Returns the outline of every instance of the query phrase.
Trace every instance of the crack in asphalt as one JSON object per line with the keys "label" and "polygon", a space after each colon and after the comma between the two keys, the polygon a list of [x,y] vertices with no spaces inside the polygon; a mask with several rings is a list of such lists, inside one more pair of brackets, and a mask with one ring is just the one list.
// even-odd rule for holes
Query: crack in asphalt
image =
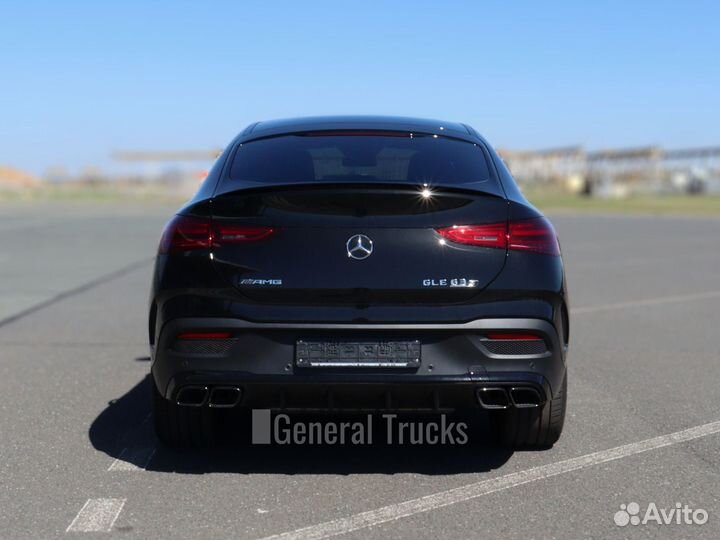
{"label": "crack in asphalt", "polygon": [[4,327],[48,307],[68,298],[72,297],[122,277],[133,271],[150,263],[154,260],[154,257],[147,257],[142,259],[76,287],[63,291],[48,299],[0,320],[0,328]]}

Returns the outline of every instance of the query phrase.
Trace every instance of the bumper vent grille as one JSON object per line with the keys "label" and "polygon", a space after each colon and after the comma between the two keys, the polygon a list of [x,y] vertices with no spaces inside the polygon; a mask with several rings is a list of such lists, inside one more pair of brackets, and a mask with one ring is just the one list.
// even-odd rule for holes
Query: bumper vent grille
{"label": "bumper vent grille", "polygon": [[236,341],[236,339],[229,339],[201,340],[176,340],[172,347],[174,351],[182,353],[199,354],[226,354]]}
{"label": "bumper vent grille", "polygon": [[548,351],[546,344],[543,340],[529,340],[525,341],[521,340],[483,340],[482,344],[490,354],[501,355],[524,356],[544,354]]}

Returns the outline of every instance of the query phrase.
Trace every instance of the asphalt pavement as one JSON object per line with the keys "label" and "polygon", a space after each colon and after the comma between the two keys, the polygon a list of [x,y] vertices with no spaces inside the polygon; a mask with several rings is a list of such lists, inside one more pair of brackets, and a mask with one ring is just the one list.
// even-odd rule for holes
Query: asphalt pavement
{"label": "asphalt pavement", "polygon": [[[0,538],[257,539],[280,534],[284,539],[447,538],[718,538],[720,534],[720,370],[720,219],[555,215],[567,266],[572,307],[568,414],[564,435],[551,451],[513,453],[480,444],[463,447],[240,447],[178,452],[159,448],[150,424],[146,310],[152,259],[161,228],[173,210],[161,206],[47,203],[0,206]],[[678,505],[707,513],[705,524],[647,522],[622,526],[623,518],[644,517],[651,504],[667,513]]]}

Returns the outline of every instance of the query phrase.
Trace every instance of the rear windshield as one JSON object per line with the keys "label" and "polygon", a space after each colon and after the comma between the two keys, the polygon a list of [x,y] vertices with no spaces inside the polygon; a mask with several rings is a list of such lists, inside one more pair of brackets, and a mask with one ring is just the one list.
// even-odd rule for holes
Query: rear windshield
{"label": "rear windshield", "polygon": [[271,183],[294,182],[376,182],[425,183],[432,185],[477,183],[488,181],[491,177],[485,155],[479,146],[473,143],[435,135],[423,135],[395,132],[333,132],[320,132],[280,136],[248,142],[239,146],[232,162],[229,175],[231,181],[247,181]]}

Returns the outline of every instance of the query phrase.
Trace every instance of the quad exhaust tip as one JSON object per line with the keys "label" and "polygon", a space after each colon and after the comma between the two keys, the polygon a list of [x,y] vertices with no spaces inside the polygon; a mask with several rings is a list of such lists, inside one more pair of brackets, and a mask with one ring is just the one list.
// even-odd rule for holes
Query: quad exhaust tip
{"label": "quad exhaust tip", "polygon": [[199,407],[204,405],[208,397],[209,392],[207,386],[186,386],[179,391],[177,396],[176,403],[181,406]]}
{"label": "quad exhaust tip", "polygon": [[242,396],[242,392],[239,387],[231,386],[220,386],[209,388],[206,386],[198,386],[194,385],[184,387],[180,389],[177,396],[176,403],[181,406],[194,407],[201,407],[206,405],[212,408],[231,408],[236,406],[239,402]]}
{"label": "quad exhaust tip", "polygon": [[506,390],[500,387],[482,387],[477,389],[477,396],[481,406],[486,409],[507,409],[510,405],[510,401]]}
{"label": "quad exhaust tip", "polygon": [[512,387],[507,389],[502,387],[481,387],[476,390],[477,398],[481,406],[485,409],[500,410],[512,407],[517,408],[536,408],[541,406],[544,402],[543,398],[538,390],[532,387]]}
{"label": "quad exhaust tip", "polygon": [[539,407],[542,403],[542,399],[539,393],[535,388],[529,387],[514,387],[510,389],[509,394],[513,405],[517,408],[534,408]]}
{"label": "quad exhaust tip", "polygon": [[230,408],[235,406],[239,403],[242,393],[240,387],[226,386],[220,386],[216,387],[213,387],[210,393],[209,402],[209,407],[216,408]]}

